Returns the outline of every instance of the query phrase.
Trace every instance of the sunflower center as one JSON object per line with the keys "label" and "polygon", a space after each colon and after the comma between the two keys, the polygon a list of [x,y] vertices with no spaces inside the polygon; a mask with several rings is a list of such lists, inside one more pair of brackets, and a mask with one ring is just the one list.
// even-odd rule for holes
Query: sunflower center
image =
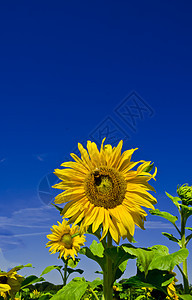
{"label": "sunflower center", "polygon": [[63,242],[64,247],[68,249],[72,249],[72,239],[70,234],[64,234],[61,239],[62,244]]}
{"label": "sunflower center", "polygon": [[9,279],[5,276],[0,276],[0,284],[6,284],[7,283],[7,279]]}
{"label": "sunflower center", "polygon": [[86,195],[90,202],[96,206],[103,207],[107,209],[109,208],[113,208],[122,203],[124,199],[126,191],[126,182],[123,176],[116,170],[112,168],[102,167],[94,171],[89,173],[85,180],[84,186]]}

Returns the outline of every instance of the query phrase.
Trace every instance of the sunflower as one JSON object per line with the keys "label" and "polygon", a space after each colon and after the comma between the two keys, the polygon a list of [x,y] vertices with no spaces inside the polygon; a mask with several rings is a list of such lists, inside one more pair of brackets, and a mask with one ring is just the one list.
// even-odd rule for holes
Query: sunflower
{"label": "sunflower", "polygon": [[[153,209],[156,199],[147,191],[156,191],[148,182],[151,178],[155,179],[156,169],[153,175],[146,171],[151,162],[142,160],[135,162],[131,161],[132,154],[139,148],[127,150],[121,153],[123,141],[120,141],[116,148],[108,144],[104,146],[104,138],[99,151],[95,143],[90,141],[87,142],[87,151],[79,142],[78,147],[81,154],[81,158],[72,153],[71,155],[74,161],[66,162],[60,165],[65,169],[56,169],[54,173],[63,181],[53,186],[55,188],[65,190],[54,199],[56,204],[67,203],[62,211],[63,217],[69,219],[69,224],[73,223],[77,225],[80,221],[80,228],[81,232],[86,231],[91,224],[93,234],[99,227],[101,223],[103,227],[101,240],[103,239],[109,231],[114,241],[119,244],[120,238],[127,239],[131,241],[134,234],[135,224],[144,230],[144,221],[147,214],[141,207],[142,206]],[[132,169],[139,164],[136,171]]]}
{"label": "sunflower", "polygon": [[58,222],[57,221],[58,225],[53,225],[53,228],[51,228],[52,234],[47,235],[47,237],[50,241],[46,244],[46,247],[52,247],[48,250],[53,254],[59,251],[59,258],[64,257],[64,259],[66,259],[71,256],[74,260],[75,259],[74,255],[78,256],[77,255],[77,251],[78,253],[80,249],[80,246],[83,246],[85,241],[86,241],[84,236],[80,234],[79,233],[79,226],[77,226],[73,225],[70,229],[70,227],[67,223],[67,221],[63,219],[62,223]]}
{"label": "sunflower", "polygon": [[24,279],[22,276],[17,274],[17,268],[13,268],[8,272],[0,272],[0,295],[5,299],[7,299],[7,295],[11,295],[11,299],[14,299],[15,294],[19,291],[21,284]]}
{"label": "sunflower", "polygon": [[179,298],[176,293],[175,285],[175,281],[176,282],[178,281],[175,276],[177,276],[175,275],[177,274],[172,271],[169,272],[169,273],[174,275],[174,277],[173,281],[169,284],[167,288],[167,292],[169,296],[168,296],[165,298],[170,300],[171,299],[175,300],[179,300]]}

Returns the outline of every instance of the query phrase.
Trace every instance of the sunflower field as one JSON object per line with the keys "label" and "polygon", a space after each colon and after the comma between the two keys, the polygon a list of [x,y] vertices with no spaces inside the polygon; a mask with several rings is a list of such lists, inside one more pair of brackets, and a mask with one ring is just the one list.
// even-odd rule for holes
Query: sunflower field
{"label": "sunflower field", "polygon": [[[71,153],[73,160],[61,164],[62,169],[57,169],[53,172],[61,181],[52,187],[63,191],[55,197],[54,207],[62,217],[62,221],[52,226],[51,231],[47,236],[48,241],[46,245],[52,255],[57,253],[62,265],[50,265],[44,269],[39,277],[32,275],[25,277],[19,275],[19,271],[23,268],[33,267],[29,264],[17,266],[7,272],[0,270],[0,299],[23,300],[32,299],[49,300],[87,300],[91,299],[100,300],[117,300],[121,299],[136,300],[145,299],[192,300],[192,289],[188,279],[187,258],[189,253],[188,244],[192,237],[192,228],[187,226],[187,220],[192,214],[192,187],[187,184],[177,187],[177,198],[165,193],[178,210],[178,215],[174,216],[168,212],[155,209],[157,199],[151,194],[156,191],[153,186],[149,184],[150,179],[155,180],[157,169],[151,161],[142,160],[135,162],[131,160],[132,156],[137,149],[132,149],[122,152],[123,140],[115,148],[108,144],[104,145],[105,139],[103,139],[100,150],[94,142],[88,141],[86,150],[82,145],[78,144],[81,157]],[[171,241],[178,244],[178,251],[171,253],[165,245],[155,245],[151,247],[141,248],[134,246],[135,225],[143,230],[147,214],[144,208],[150,209],[149,214],[163,218],[170,222],[175,230],[176,235],[165,232],[161,233]],[[84,270],[78,268],[79,259],[78,254],[86,256],[88,261],[93,260],[98,264],[101,271],[97,271],[103,278],[97,278],[91,282],[82,277]],[[46,274],[54,270],[58,271],[62,279],[63,285],[55,285],[45,281]],[[136,260],[137,270],[135,276],[128,278],[123,278],[124,273],[129,264],[129,260]],[[95,238],[89,248],[86,245],[86,237],[91,234]],[[177,284],[176,272],[180,272],[183,280],[182,284]],[[80,276],[69,280],[70,275],[76,271]]]}

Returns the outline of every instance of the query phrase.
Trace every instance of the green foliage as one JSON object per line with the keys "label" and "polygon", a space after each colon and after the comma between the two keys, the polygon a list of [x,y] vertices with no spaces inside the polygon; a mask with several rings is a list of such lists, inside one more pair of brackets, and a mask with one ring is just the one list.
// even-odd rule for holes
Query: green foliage
{"label": "green foliage", "polygon": [[50,299],[53,300],[80,300],[83,295],[88,287],[88,282],[86,282],[84,278],[80,278],[78,277],[73,279],[70,282],[60,290]]}
{"label": "green foliage", "polygon": [[[101,248],[102,244],[100,243],[95,242],[97,241],[92,241],[94,242],[94,246],[89,248],[88,247],[84,247],[80,249],[79,253],[85,255],[89,258],[97,262],[100,266],[102,270],[104,269],[105,261],[105,257],[101,257]],[[100,256],[97,255],[97,250],[98,248],[98,253]],[[92,251],[91,249],[93,249],[93,253]],[[104,252],[104,247],[103,250]]]}
{"label": "green foliage", "polygon": [[185,300],[192,300],[192,296],[190,294],[186,294],[184,295],[179,295],[179,298]]}
{"label": "green foliage", "polygon": [[97,243],[97,241],[93,240],[92,244],[91,244],[89,249],[90,249],[93,255],[97,255],[97,256],[102,258],[104,256],[103,252],[104,254],[104,248],[102,244],[103,243]]}
{"label": "green foliage", "polygon": [[30,285],[38,282],[44,281],[46,280],[42,277],[38,278],[38,277],[34,275],[31,275],[29,276],[23,281],[21,285],[21,289],[22,289]]}
{"label": "green foliage", "polygon": [[105,248],[104,254],[108,256],[112,259],[113,265],[112,263],[112,268],[114,276],[113,281],[121,277],[125,270],[127,265],[128,259],[135,259],[135,256],[130,254],[127,252],[121,247],[117,247],[113,246],[113,247],[106,249]]}
{"label": "green foliage", "polygon": [[40,276],[41,276],[50,272],[51,271],[56,269],[57,270],[61,270],[63,266],[51,265],[53,266],[49,266],[44,269]]}
{"label": "green foliage", "polygon": [[80,260],[81,259],[75,258],[75,260],[74,260],[71,258],[69,258],[68,261],[68,266],[71,268],[75,268],[78,264]]}
{"label": "green foliage", "polygon": [[170,240],[174,242],[178,242],[176,243],[180,244],[180,240],[174,237],[173,234],[168,233],[164,232],[161,233],[168,238]]}
{"label": "green foliage", "polygon": [[151,270],[157,269],[162,270],[169,271],[173,270],[174,267],[182,262],[187,258],[188,254],[188,250],[186,249],[181,249],[173,254],[169,254],[168,252],[168,248],[165,246],[161,245],[157,245],[152,247],[147,248],[137,248],[129,244],[125,244],[121,247],[128,253],[137,257],[137,263],[138,269],[142,272],[144,272],[145,276],[146,277],[150,269]]}
{"label": "green foliage", "polygon": [[183,213],[184,214],[186,219],[188,219],[188,217],[192,215],[192,207],[189,207],[185,205],[181,204],[180,206],[181,206]]}
{"label": "green foliage", "polygon": [[172,201],[179,210],[180,206],[179,201],[180,201],[182,200],[178,197],[174,197],[169,194],[170,193],[165,192],[166,194]]}
{"label": "green foliage", "polygon": [[180,249],[178,251],[168,255],[162,256],[155,256],[151,263],[149,267],[149,270],[157,269],[159,270],[163,270],[172,271],[175,266],[180,264],[181,263],[187,258],[189,253],[188,250],[189,249]]}
{"label": "green foliage", "polygon": [[156,210],[150,210],[149,212],[153,215],[159,216],[164,218],[169,221],[174,225],[175,225],[175,223],[178,219],[178,217],[174,216],[167,212],[161,211],[158,209],[154,209]]}
{"label": "green foliage", "polygon": [[79,272],[77,273],[81,274],[85,271],[81,269],[74,269],[67,267],[67,270],[68,274],[74,273],[75,272]]}

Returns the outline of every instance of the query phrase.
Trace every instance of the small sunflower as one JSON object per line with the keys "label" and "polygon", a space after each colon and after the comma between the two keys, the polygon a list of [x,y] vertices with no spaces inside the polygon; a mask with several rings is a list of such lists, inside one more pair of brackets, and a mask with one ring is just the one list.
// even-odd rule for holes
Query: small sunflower
{"label": "small sunflower", "polygon": [[75,259],[74,255],[78,256],[77,255],[77,251],[78,253],[80,249],[80,246],[83,246],[86,240],[85,239],[84,235],[80,235],[79,232],[79,226],[77,226],[73,225],[70,229],[70,227],[67,223],[67,221],[63,219],[62,223],[58,222],[58,225],[53,225],[53,228],[51,228],[52,234],[47,235],[47,237],[50,241],[46,244],[46,247],[52,247],[48,250],[53,254],[59,251],[59,258],[64,257],[64,259],[66,259],[71,256],[74,260]]}
{"label": "small sunflower", "polygon": [[[72,153],[71,155],[74,161],[65,162],[60,165],[66,168],[62,169],[56,169],[54,173],[63,181],[53,186],[55,188],[65,190],[54,199],[56,204],[67,203],[62,211],[63,217],[69,219],[69,223],[77,224],[81,222],[80,228],[81,232],[86,231],[91,224],[93,234],[102,223],[103,227],[102,238],[104,238],[109,230],[114,241],[119,244],[120,238],[127,239],[131,241],[134,234],[135,224],[144,230],[144,221],[147,214],[141,207],[142,206],[153,209],[156,199],[147,191],[156,191],[148,182],[151,178],[155,179],[156,169],[153,175],[145,171],[151,162],[147,162],[143,160],[136,162],[131,161],[132,155],[138,148],[125,151],[121,154],[123,141],[120,141],[117,147],[113,147],[109,144],[104,146],[105,139],[102,140],[100,152],[94,142],[88,141],[87,146],[88,152],[79,142],[78,147],[81,154],[81,158]],[[136,171],[132,169],[141,162]]]}
{"label": "small sunflower", "polygon": [[177,276],[175,275],[177,274],[172,271],[169,272],[169,273],[174,275],[174,277],[173,281],[169,284],[167,288],[167,292],[169,296],[166,297],[166,299],[179,300],[179,298],[176,293],[175,285],[175,281],[176,282],[178,281],[175,276]]}
{"label": "small sunflower", "polygon": [[0,272],[0,295],[5,299],[7,299],[7,296],[10,295],[12,300],[13,299],[14,299],[15,294],[19,291],[21,284],[24,279],[22,276],[17,274],[17,268],[13,268],[8,272]]}

